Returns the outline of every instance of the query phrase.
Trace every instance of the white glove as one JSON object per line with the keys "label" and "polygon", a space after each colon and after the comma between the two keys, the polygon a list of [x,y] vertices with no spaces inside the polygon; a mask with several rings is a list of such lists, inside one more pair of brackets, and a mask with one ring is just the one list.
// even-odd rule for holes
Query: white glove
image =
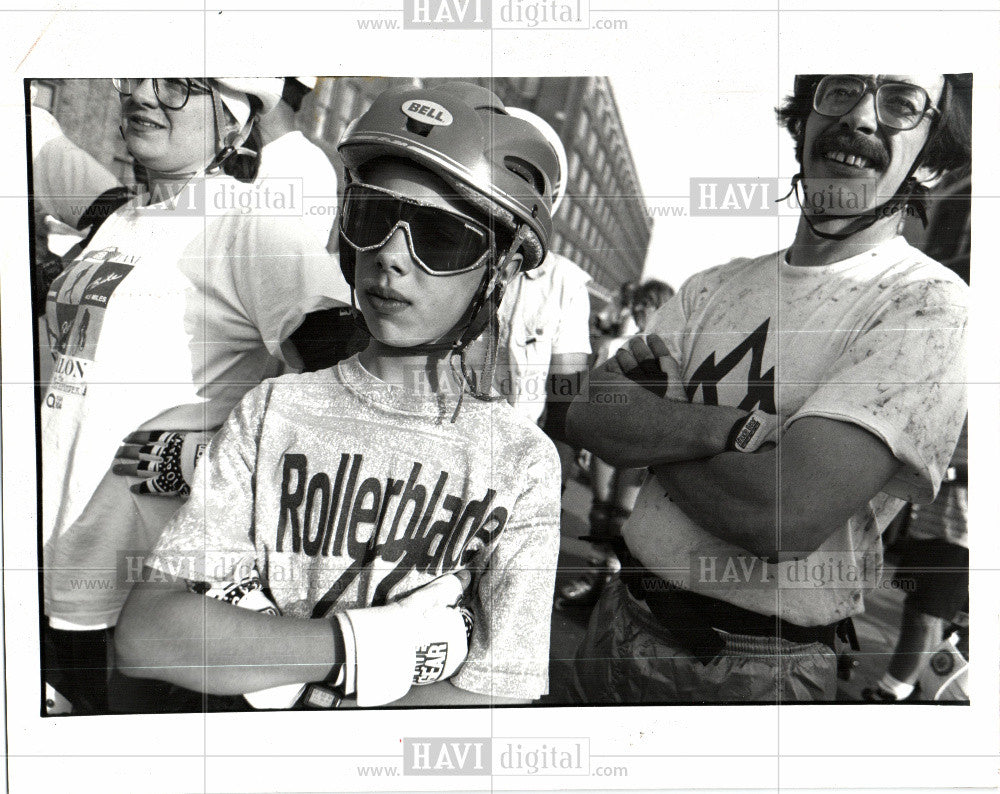
{"label": "white glove", "polygon": [[112,471],[114,475],[144,478],[141,482],[133,484],[129,489],[134,493],[146,495],[187,496],[190,492],[190,487],[195,467],[213,434],[199,431],[140,431],[129,435],[118,449]]}
{"label": "white glove", "polygon": [[[279,608],[265,595],[258,571],[254,568],[238,582],[230,582],[219,585],[212,585],[206,590],[201,591],[204,595],[224,601],[243,608],[275,616],[281,616]],[[305,688],[305,684],[290,684],[245,694],[244,698],[256,709],[288,709],[294,705]]]}
{"label": "white glove", "polygon": [[423,685],[445,680],[457,671],[466,658],[472,626],[472,613],[460,604],[469,574],[464,572],[442,576],[398,601],[385,606],[349,610],[337,616],[345,637],[345,648],[355,648],[352,666],[349,649],[345,673],[345,689],[349,694],[353,689],[360,707],[379,706],[399,699],[414,685]]}

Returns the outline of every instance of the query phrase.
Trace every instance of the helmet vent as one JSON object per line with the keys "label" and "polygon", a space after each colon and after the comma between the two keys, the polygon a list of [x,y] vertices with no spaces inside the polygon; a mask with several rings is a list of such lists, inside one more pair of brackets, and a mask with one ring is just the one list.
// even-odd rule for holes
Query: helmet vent
{"label": "helmet vent", "polygon": [[406,123],[406,128],[408,132],[425,137],[428,136],[434,125],[418,121],[409,117]]}
{"label": "helmet vent", "polygon": [[532,164],[520,158],[508,155],[504,157],[503,161],[506,168],[529,184],[539,193],[544,195],[547,193],[544,176],[541,171]]}

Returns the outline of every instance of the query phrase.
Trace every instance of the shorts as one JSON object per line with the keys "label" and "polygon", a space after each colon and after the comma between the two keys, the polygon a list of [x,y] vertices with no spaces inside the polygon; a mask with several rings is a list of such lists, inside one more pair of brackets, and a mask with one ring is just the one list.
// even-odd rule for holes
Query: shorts
{"label": "shorts", "polygon": [[902,548],[900,554],[900,564],[894,577],[904,584],[909,583],[913,586],[907,593],[906,604],[922,614],[948,621],[953,620],[959,612],[967,608],[969,592],[969,549],[938,538],[930,539],[908,538]]}
{"label": "shorts", "polygon": [[617,577],[609,584],[593,612],[574,663],[574,696],[583,704],[641,704],[755,702],[761,703],[833,701],[837,696],[836,654],[825,643],[798,644],[779,638],[723,633],[725,648],[706,664],[694,658],[644,607],[630,597],[624,584]]}

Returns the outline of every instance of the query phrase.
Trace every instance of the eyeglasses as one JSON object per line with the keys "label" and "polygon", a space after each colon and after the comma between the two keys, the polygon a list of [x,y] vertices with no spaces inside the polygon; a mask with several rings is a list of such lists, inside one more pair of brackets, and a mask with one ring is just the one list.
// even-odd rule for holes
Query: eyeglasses
{"label": "eyeglasses", "polygon": [[451,275],[471,271],[483,265],[488,255],[496,249],[495,237],[490,229],[477,221],[458,212],[436,206],[381,188],[354,181],[346,187],[344,203],[340,218],[341,237],[356,251],[370,251],[384,246],[397,228],[403,228],[409,251],[414,260],[427,272],[434,275]]}
{"label": "eyeglasses", "polygon": [[[210,94],[210,89],[208,85],[188,78],[152,78],[153,91],[159,103],[168,109],[177,110],[183,108],[192,94]],[[113,78],[112,83],[121,96],[131,96],[146,78]]]}
{"label": "eyeglasses", "polygon": [[850,75],[827,75],[818,82],[813,101],[813,109],[819,114],[830,117],[840,117],[852,111],[867,93],[872,92],[875,97],[876,118],[881,125],[898,130],[908,130],[917,126],[927,114],[939,114],[939,110],[933,106],[925,89],[918,85],[901,82],[886,82],[880,83],[862,76]]}

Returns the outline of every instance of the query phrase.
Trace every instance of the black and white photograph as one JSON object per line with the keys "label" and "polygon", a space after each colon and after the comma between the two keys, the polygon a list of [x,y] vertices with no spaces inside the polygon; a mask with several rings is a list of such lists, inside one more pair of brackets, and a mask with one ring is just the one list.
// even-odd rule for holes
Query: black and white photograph
{"label": "black and white photograph", "polygon": [[[991,143],[1000,113],[996,10],[855,12],[872,26],[862,37],[832,23],[852,12],[596,8],[583,3],[406,1],[401,8],[266,9],[3,12],[21,25],[4,96],[9,98],[8,253],[3,264],[4,639],[8,790],[32,791],[50,774],[85,791],[780,790],[984,787],[995,773],[998,701],[995,551],[986,540],[995,514],[998,372],[991,304],[998,160]],[[743,61],[704,46],[739,31]],[[911,42],[938,28],[940,53],[914,53]],[[245,48],[270,27],[275,40],[258,61]],[[131,49],[102,58],[92,48],[120,37]],[[75,65],[65,47],[87,40],[85,61]],[[814,771],[850,762],[842,780]]]}

